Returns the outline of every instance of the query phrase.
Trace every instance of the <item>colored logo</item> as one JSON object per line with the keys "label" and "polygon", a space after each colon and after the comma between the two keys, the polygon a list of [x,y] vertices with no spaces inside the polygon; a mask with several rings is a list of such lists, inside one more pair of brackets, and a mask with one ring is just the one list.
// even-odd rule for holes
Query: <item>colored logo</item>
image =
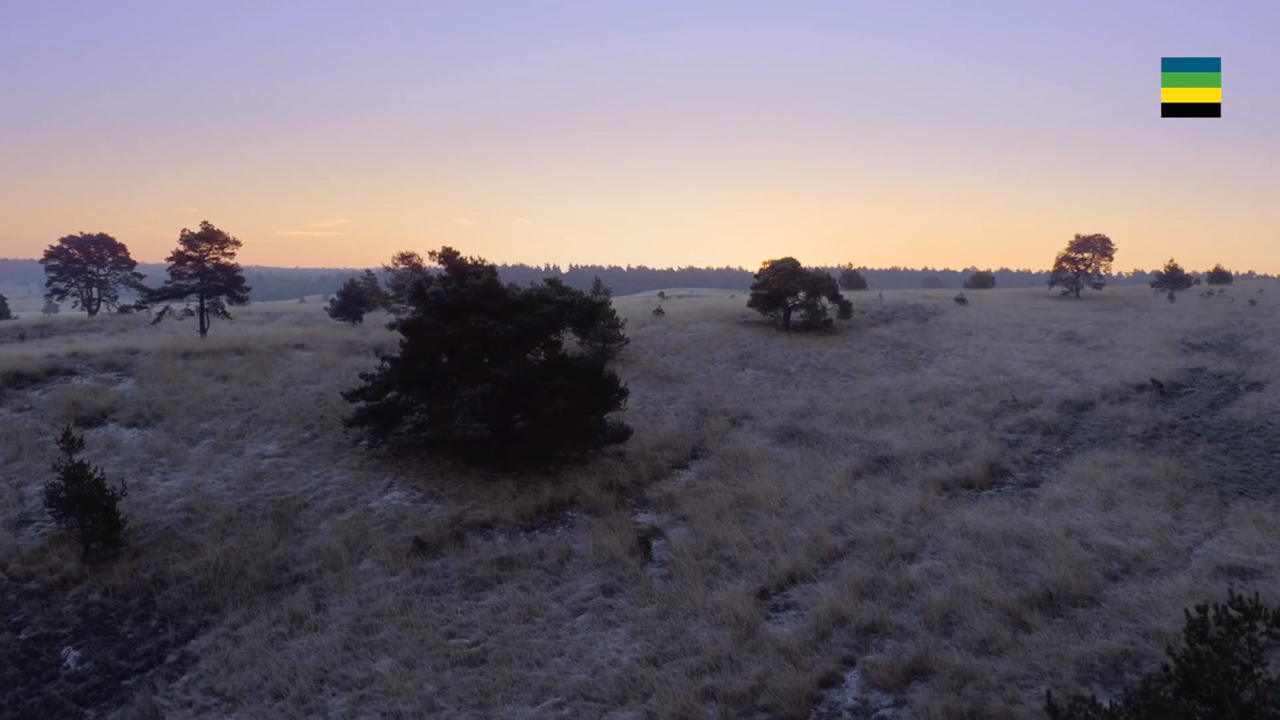
{"label": "colored logo", "polygon": [[1221,117],[1221,57],[1164,57],[1161,61],[1161,117],[1195,118]]}

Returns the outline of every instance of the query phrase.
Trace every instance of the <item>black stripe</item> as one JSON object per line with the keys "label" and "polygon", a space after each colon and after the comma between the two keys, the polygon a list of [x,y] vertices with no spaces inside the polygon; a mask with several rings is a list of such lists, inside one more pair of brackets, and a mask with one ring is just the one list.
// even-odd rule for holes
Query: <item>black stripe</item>
{"label": "black stripe", "polygon": [[1162,117],[1167,118],[1173,117],[1188,118],[1221,118],[1221,103],[1161,103]]}

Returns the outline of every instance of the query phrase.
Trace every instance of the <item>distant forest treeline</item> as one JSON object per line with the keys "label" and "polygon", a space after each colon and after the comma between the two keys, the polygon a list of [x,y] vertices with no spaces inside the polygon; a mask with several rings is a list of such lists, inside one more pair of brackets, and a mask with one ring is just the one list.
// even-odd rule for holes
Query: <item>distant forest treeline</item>
{"label": "distant forest treeline", "polygon": [[[586,290],[597,275],[617,296],[673,288],[707,288],[746,291],[752,281],[753,271],[742,268],[666,268],[572,265],[565,269],[558,266],[498,265],[503,281],[524,285],[548,277],[560,277],[568,286]],[[335,292],[346,279],[361,271],[350,269],[274,268],[247,266],[243,271],[251,288],[250,299],[257,301],[287,300]],[[891,267],[878,269],[859,268],[872,290],[915,289],[926,287],[960,288],[975,268],[961,269],[907,268]],[[33,294],[42,293],[45,277],[42,266],[35,259],[0,259],[0,282],[30,286]],[[1002,268],[994,271],[998,287],[1047,287],[1048,271],[1016,270]],[[1109,282],[1119,285],[1149,283],[1153,278],[1153,271],[1120,272],[1109,277]],[[139,264],[138,270],[146,274],[148,283],[157,283],[164,277],[166,266],[161,264]],[[1249,271],[1235,274],[1240,279],[1274,277]],[[834,276],[840,274],[837,268],[827,268]]]}

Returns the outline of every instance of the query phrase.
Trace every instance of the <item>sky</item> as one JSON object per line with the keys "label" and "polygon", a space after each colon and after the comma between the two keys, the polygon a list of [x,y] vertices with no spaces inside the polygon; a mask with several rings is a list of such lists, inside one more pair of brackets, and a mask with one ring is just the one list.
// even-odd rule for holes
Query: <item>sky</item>
{"label": "sky", "polygon": [[[708,1],[690,0],[328,1],[51,0],[0,4],[0,257],[35,257],[59,237],[81,231],[113,234],[142,262],[161,262],[182,230],[206,219],[241,239],[244,264],[313,267],[376,267],[397,250],[451,247],[498,262],[758,267],[762,260],[789,255],[814,265],[1046,268],[1074,233],[1106,233],[1117,243],[1116,269],[1155,268],[1172,256],[1188,267],[1280,272],[1280,42],[1280,4],[1270,0],[1203,2],[1131,0]],[[1223,119],[1160,119],[1160,59],[1164,56],[1222,57]]]}

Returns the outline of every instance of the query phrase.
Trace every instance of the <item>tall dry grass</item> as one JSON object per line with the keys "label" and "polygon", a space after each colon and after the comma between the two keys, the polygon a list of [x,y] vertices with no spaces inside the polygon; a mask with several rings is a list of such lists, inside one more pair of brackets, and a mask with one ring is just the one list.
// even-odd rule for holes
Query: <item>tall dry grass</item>
{"label": "tall dry grass", "polygon": [[[785,335],[756,322],[737,297],[691,297],[664,301],[665,317],[652,317],[653,297],[619,298],[633,340],[617,366],[633,391],[626,418],[637,430],[626,450],[550,477],[486,476],[451,464],[381,458],[342,429],[342,390],[395,340],[374,321],[352,329],[327,320],[315,304],[254,305],[201,343],[190,324],[147,326],[141,317],[45,320],[26,342],[0,345],[0,563],[10,578],[49,580],[127,597],[154,596],[159,614],[201,619],[182,675],[144,681],[121,715],[182,717],[809,718],[856,667],[866,701],[905,718],[1039,717],[1044,690],[1109,692],[1155,663],[1180,626],[1182,607],[1223,596],[1228,583],[1280,600],[1280,515],[1270,501],[1241,499],[1188,454],[1158,440],[1189,420],[1138,384],[1182,379],[1191,368],[1263,384],[1216,411],[1262,428],[1275,416],[1277,303],[1243,285],[1230,294],[1267,299],[1256,306],[1188,296],[1175,305],[1138,288],[1112,289],[1075,302],[1032,290],[972,292],[968,307],[955,306],[946,291],[854,295],[860,315],[834,336]],[[69,420],[86,428],[90,459],[131,483],[126,508],[136,533],[127,555],[109,566],[84,568],[39,512],[38,493],[52,455],[53,427]]]}

